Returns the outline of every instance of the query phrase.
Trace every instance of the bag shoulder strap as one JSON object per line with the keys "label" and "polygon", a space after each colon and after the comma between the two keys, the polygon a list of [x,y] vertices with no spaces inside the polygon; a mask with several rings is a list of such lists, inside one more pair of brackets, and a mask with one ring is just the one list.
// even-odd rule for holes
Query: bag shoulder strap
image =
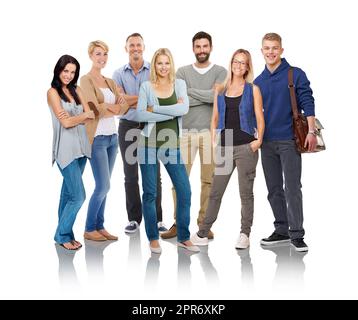
{"label": "bag shoulder strap", "polygon": [[291,106],[293,114],[293,118],[296,119],[297,119],[298,115],[297,100],[296,99],[295,88],[293,80],[293,67],[290,67],[288,73],[288,80],[289,84],[288,85],[290,93]]}

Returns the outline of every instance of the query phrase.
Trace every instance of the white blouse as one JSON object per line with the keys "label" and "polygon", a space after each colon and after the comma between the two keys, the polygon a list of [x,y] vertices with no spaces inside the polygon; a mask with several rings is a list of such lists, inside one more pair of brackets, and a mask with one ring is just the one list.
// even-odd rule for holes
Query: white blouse
{"label": "white blouse", "polygon": [[[117,134],[117,130],[116,125],[115,118],[114,116],[112,117],[104,118],[100,118],[97,127],[95,135],[95,137],[99,135],[110,135]],[[100,88],[104,96],[104,102],[110,104],[115,104],[115,96],[113,92],[108,88]]]}

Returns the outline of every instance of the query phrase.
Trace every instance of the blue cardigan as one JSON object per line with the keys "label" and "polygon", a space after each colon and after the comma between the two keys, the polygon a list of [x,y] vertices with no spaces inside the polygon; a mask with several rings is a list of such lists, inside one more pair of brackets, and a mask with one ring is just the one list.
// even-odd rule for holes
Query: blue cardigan
{"label": "blue cardigan", "polygon": [[[167,106],[160,106],[158,99],[154,91],[150,81],[143,82],[140,88],[136,113],[134,121],[141,122],[146,122],[145,126],[141,133],[148,138],[156,122],[160,122],[170,120],[178,116],[179,136],[182,134],[182,116],[186,114],[189,110],[189,99],[187,93],[187,89],[185,81],[177,78],[174,85],[176,96],[183,99],[183,103],[179,103]],[[153,106],[153,112],[147,112],[147,106]]]}
{"label": "blue cardigan", "polygon": [[[256,120],[254,110],[253,88],[252,84],[246,82],[244,88],[241,101],[239,105],[237,106],[239,111],[240,119],[240,129],[245,132],[253,136],[254,136],[255,132],[256,124]],[[218,113],[219,115],[217,131],[220,132],[225,128],[225,116],[226,110],[225,95],[225,91],[222,95],[218,95],[217,100],[218,104]]]}
{"label": "blue cardigan", "polygon": [[[294,139],[292,123],[292,112],[288,84],[288,71],[290,66],[284,58],[278,68],[272,73],[265,67],[264,71],[256,78],[254,82],[260,89],[262,95],[265,121],[265,126],[264,141],[290,140]],[[297,101],[299,111],[303,110],[306,116],[315,116],[315,111],[314,100],[310,86],[310,83],[305,74],[301,69],[294,67],[293,75]]]}

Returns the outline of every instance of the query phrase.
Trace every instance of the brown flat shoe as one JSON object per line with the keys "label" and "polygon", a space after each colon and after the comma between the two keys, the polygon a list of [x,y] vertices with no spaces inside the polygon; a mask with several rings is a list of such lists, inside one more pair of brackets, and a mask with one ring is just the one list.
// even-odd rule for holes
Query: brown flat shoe
{"label": "brown flat shoe", "polygon": [[208,238],[209,240],[214,239],[214,234],[210,229],[208,233]]}
{"label": "brown flat shoe", "polygon": [[167,231],[160,234],[160,237],[163,239],[169,239],[173,238],[177,236],[177,229],[176,224],[173,224],[171,228]]}
{"label": "brown flat shoe", "polygon": [[91,232],[85,232],[84,235],[84,239],[95,241],[105,241],[108,239],[105,237],[97,231],[93,231]]}
{"label": "brown flat shoe", "polygon": [[103,236],[108,240],[118,240],[118,237],[110,234],[107,230],[103,229],[99,230],[97,230],[99,234],[100,233]]}

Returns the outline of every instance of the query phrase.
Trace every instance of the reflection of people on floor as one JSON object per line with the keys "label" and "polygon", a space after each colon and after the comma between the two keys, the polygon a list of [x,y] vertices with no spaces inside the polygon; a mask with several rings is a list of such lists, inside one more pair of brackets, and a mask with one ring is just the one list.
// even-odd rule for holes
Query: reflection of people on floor
{"label": "reflection of people on floor", "polygon": [[181,289],[186,289],[190,288],[191,284],[191,272],[190,268],[191,264],[191,256],[196,253],[182,248],[178,248],[178,288]]}
{"label": "reflection of people on floor", "polygon": [[76,271],[74,267],[73,261],[75,256],[76,251],[70,251],[65,249],[56,243],[55,246],[57,254],[59,261],[59,281],[61,285],[78,285],[78,281]]}
{"label": "reflection of people on floor", "polygon": [[265,250],[271,251],[276,254],[276,262],[277,266],[274,281],[274,285],[278,287],[286,287],[303,288],[304,284],[304,280],[305,264],[303,259],[307,252],[297,252],[293,247],[288,244],[283,244],[275,246],[260,246]]}
{"label": "reflection of people on floor", "polygon": [[251,287],[254,283],[254,279],[253,266],[251,261],[250,252],[250,248],[242,250],[237,250],[237,254],[240,256],[241,262],[241,277],[242,285],[244,285],[248,287]]}
{"label": "reflection of people on floor", "polygon": [[85,239],[85,257],[88,275],[91,280],[103,278],[104,274],[103,262],[104,258],[104,249],[108,246],[115,241],[94,241]]}
{"label": "reflection of people on floor", "polygon": [[145,286],[148,286],[150,290],[151,289],[153,288],[157,285],[158,281],[159,273],[160,261],[159,259],[161,255],[155,253],[151,253],[151,255],[148,260],[147,263],[146,271],[145,276]]}
{"label": "reflection of people on floor", "polygon": [[135,275],[137,273],[134,271],[138,271],[139,274],[140,272],[140,268],[142,264],[141,242],[140,235],[140,231],[138,230],[139,231],[131,234],[128,233],[127,235],[129,239],[128,250],[128,258],[127,269],[133,271]]}
{"label": "reflection of people on floor", "polygon": [[217,271],[213,265],[208,254],[208,247],[210,246],[202,246],[200,249],[200,253],[196,256],[198,257],[208,285],[212,285],[216,286],[219,284],[219,280]]}

